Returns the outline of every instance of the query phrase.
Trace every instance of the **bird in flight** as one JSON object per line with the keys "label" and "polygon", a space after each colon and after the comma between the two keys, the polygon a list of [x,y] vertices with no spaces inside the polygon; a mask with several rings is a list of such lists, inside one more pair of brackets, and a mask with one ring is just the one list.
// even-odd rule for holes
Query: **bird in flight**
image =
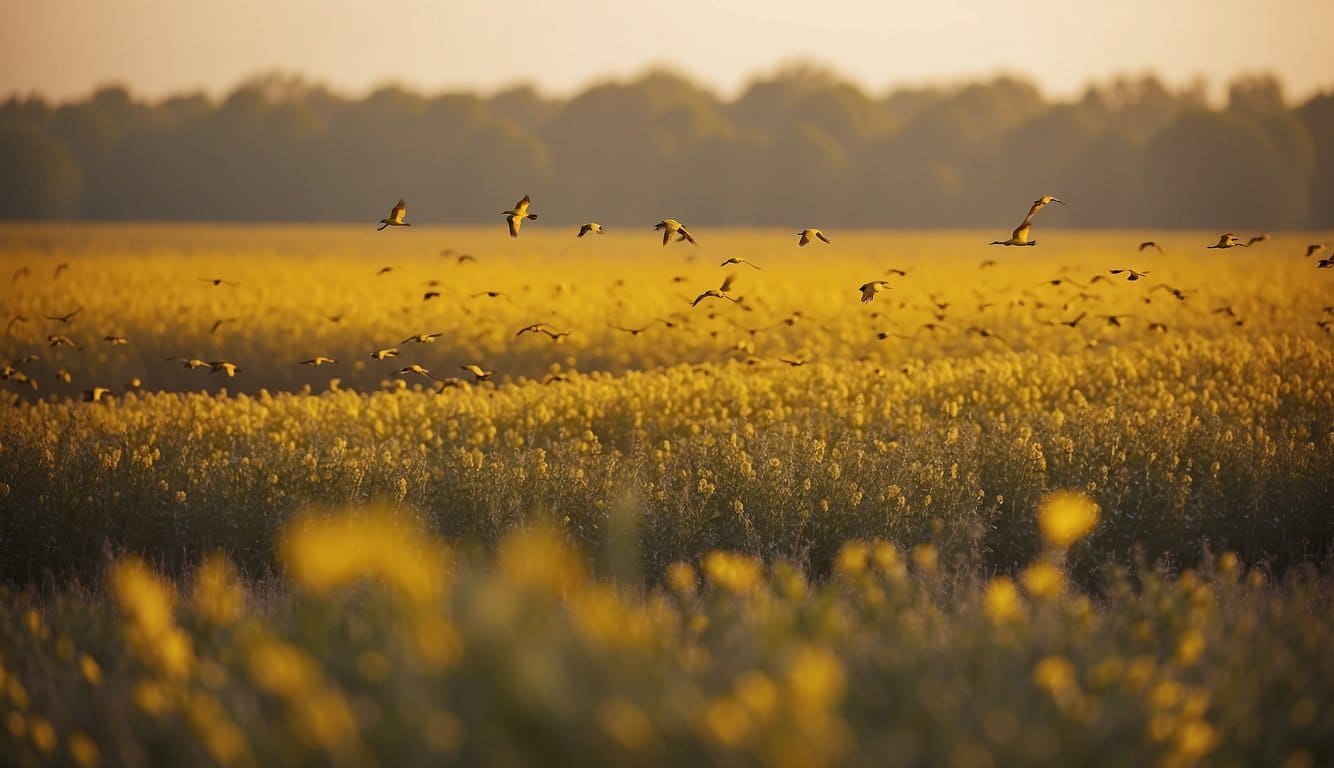
{"label": "bird in flight", "polygon": [[49,335],[47,338],[48,343],[51,348],[55,348],[61,346],[69,346],[77,349],[78,345],[67,337],[60,335]]}
{"label": "bird in flight", "polygon": [[693,245],[698,245],[693,237],[680,222],[674,219],[664,219],[654,226],[654,230],[663,230],[663,236],[662,245],[667,245],[673,235],[677,236],[678,240],[684,240],[689,242]]}
{"label": "bird in flight", "polygon": [[887,290],[891,288],[889,282],[884,280],[875,280],[862,284],[859,288],[861,295],[860,303],[868,303],[874,300],[876,294],[883,290]]}
{"label": "bird in flight", "polygon": [[1180,301],[1184,301],[1189,295],[1187,292],[1181,289],[1169,286],[1165,284],[1154,286],[1153,290],[1164,290]]}
{"label": "bird in flight", "polygon": [[533,323],[518,330],[515,335],[516,338],[526,333],[538,333],[549,325],[544,321]]}
{"label": "bird in flight", "polygon": [[1334,267],[1334,256],[1323,258],[1317,261],[1316,269],[1324,269]]}
{"label": "bird in flight", "polygon": [[58,279],[63,271],[69,268],[69,264],[65,262],[57,264],[53,271],[52,279]]}
{"label": "bird in flight", "polygon": [[585,235],[590,233],[598,235],[604,235],[605,231],[601,224],[594,222],[589,222],[582,225],[578,232],[577,237],[581,238]]}
{"label": "bird in flight", "polygon": [[231,281],[221,278],[199,278],[199,281],[209,283],[214,286],[226,285],[227,286],[234,287],[239,285],[239,282]]}
{"label": "bird in flight", "polygon": [[120,336],[112,335],[104,336],[104,340],[114,346],[125,345],[129,343],[127,338]]}
{"label": "bird in flight", "polygon": [[113,391],[109,388],[95,385],[92,389],[83,391],[82,393],[84,402],[99,402],[103,396],[111,395]]}
{"label": "bird in flight", "polygon": [[1165,251],[1162,245],[1155,241],[1146,241],[1139,244],[1138,249],[1141,252],[1148,248],[1154,248],[1161,254],[1165,254]]}
{"label": "bird in flight", "polygon": [[419,374],[429,379],[440,381],[430,371],[419,364],[415,363],[408,366],[395,370],[394,375],[405,375],[411,373]]}
{"label": "bird in flight", "polygon": [[757,270],[761,268],[747,259],[736,257],[730,257],[719,265],[722,267],[734,264],[745,264]]}
{"label": "bird in flight", "polygon": [[1140,271],[1130,268],[1111,269],[1108,273],[1114,275],[1125,274],[1127,281],[1132,282],[1139,280],[1150,273],[1147,271]]}
{"label": "bird in flight", "polygon": [[83,307],[82,306],[64,315],[50,316],[46,316],[46,319],[58,321],[62,323],[67,323],[82,311]]}
{"label": "bird in flight", "polygon": [[632,336],[636,336],[645,331],[652,325],[635,328],[631,328],[613,324],[609,326],[617,330],[628,333]]}
{"label": "bird in flight", "polygon": [[302,365],[307,365],[317,367],[327,364],[333,364],[338,362],[337,360],[326,356],[318,355],[310,359],[299,362]]}
{"label": "bird in flight", "polygon": [[524,219],[537,219],[537,214],[527,212],[530,204],[530,197],[526,194],[522,199],[517,202],[512,209],[502,212],[507,221],[511,237],[517,237]]}
{"label": "bird in flight", "polygon": [[995,267],[997,263],[994,259],[986,259],[981,261],[979,265],[979,269],[983,269],[993,267]]}
{"label": "bird in flight", "polygon": [[227,323],[235,322],[238,318],[233,317],[229,318],[217,319],[212,325],[209,331],[210,335],[214,333],[223,325]]}
{"label": "bird in flight", "polygon": [[400,344],[413,343],[434,343],[435,339],[443,335],[443,332],[438,332],[434,333],[421,333],[410,336],[401,341]]}
{"label": "bird in flight", "polygon": [[1117,327],[1122,327],[1121,319],[1130,317],[1130,315],[1124,315],[1108,314],[1106,315],[1097,316],[1105,320],[1108,326]]}
{"label": "bird in flight", "polygon": [[381,226],[377,228],[377,232],[391,226],[411,226],[411,224],[404,221],[406,213],[406,205],[404,200],[400,199],[392,209],[388,218],[380,220]]}
{"label": "bird in flight", "polygon": [[241,370],[236,364],[228,361],[211,361],[207,364],[211,367],[211,373],[223,372],[227,377],[232,378]]}
{"label": "bird in flight", "polygon": [[377,350],[371,353],[370,356],[375,359],[382,361],[389,358],[396,358],[399,354],[397,348],[391,347]]}
{"label": "bird in flight", "polygon": [[1027,215],[1026,219],[1031,220],[1042,208],[1051,203],[1056,203],[1062,205],[1067,204],[1052,195],[1045,195],[1034,201]]}
{"label": "bird in flight", "polygon": [[490,371],[486,371],[476,364],[468,364],[459,367],[463,370],[474,375],[474,382],[479,382],[489,380],[494,372]]}
{"label": "bird in flight", "polygon": [[992,245],[1017,246],[1035,246],[1038,241],[1029,239],[1031,228],[1031,216],[1026,218],[1020,226],[1013,230],[1011,237],[1007,240],[1002,241],[998,240],[990,243]]}
{"label": "bird in flight", "polygon": [[1306,256],[1308,259],[1324,249],[1325,245],[1322,243],[1315,243],[1307,245]]}
{"label": "bird in flight", "polygon": [[1267,233],[1262,233],[1262,234],[1250,237],[1245,245],[1249,246],[1272,239],[1274,237]]}
{"label": "bird in flight", "polygon": [[183,367],[188,370],[210,366],[210,364],[196,358],[171,357],[166,360],[182,363]]}
{"label": "bird in flight", "polygon": [[799,236],[798,246],[803,246],[807,245],[814,239],[818,239],[827,244],[832,242],[824,235],[820,229],[814,228],[807,228],[797,233]]}
{"label": "bird in flight", "polygon": [[1231,233],[1225,233],[1219,236],[1219,241],[1215,245],[1207,246],[1210,249],[1225,249],[1235,247],[1247,247],[1247,244],[1239,242],[1238,236]]}
{"label": "bird in flight", "polygon": [[1085,318],[1088,312],[1081,312],[1080,314],[1071,320],[1059,321],[1059,324],[1072,328],[1076,328],[1081,321]]}
{"label": "bird in flight", "polygon": [[728,275],[718,289],[709,289],[695,298],[691,304],[692,308],[698,306],[701,302],[707,298],[718,298],[725,299],[734,303],[740,303],[741,299],[732,297],[728,293],[736,277],[735,273]]}

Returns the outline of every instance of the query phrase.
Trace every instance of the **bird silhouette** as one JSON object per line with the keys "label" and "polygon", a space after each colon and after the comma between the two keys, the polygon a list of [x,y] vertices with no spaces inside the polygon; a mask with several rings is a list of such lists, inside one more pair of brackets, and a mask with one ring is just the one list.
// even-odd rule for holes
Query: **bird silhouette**
{"label": "bird silhouette", "polygon": [[831,243],[828,237],[824,235],[820,229],[814,228],[807,228],[797,233],[799,236],[798,246],[803,246],[807,245],[814,239],[818,239],[827,244]]}
{"label": "bird silhouette", "polygon": [[512,209],[501,212],[506,218],[511,237],[517,237],[521,228],[523,220],[528,219],[536,220],[537,214],[527,212],[531,201],[529,196],[525,195],[522,199],[517,202]]}
{"label": "bird silhouette", "polygon": [[199,281],[208,283],[214,286],[220,286],[225,285],[231,287],[239,286],[238,282],[228,280],[221,278],[199,278]]}
{"label": "bird silhouette", "polygon": [[1325,248],[1324,243],[1314,243],[1308,245],[1306,249],[1306,257],[1309,258],[1313,256]]}
{"label": "bird silhouette", "polygon": [[77,344],[69,338],[62,335],[48,335],[47,340],[49,347],[54,348],[62,346],[69,346],[76,349],[79,348]]}
{"label": "bird silhouette", "polygon": [[317,367],[327,364],[333,364],[338,362],[337,360],[329,357],[318,355],[310,359],[301,361],[300,362],[301,365],[307,365]]}
{"label": "bird silhouette", "polygon": [[228,378],[233,378],[237,372],[242,370],[235,364],[228,361],[221,360],[219,361],[211,361],[207,364],[211,367],[211,373],[216,373],[223,372]]}
{"label": "bird silhouette", "polygon": [[693,245],[698,245],[693,237],[681,223],[674,219],[664,219],[654,226],[653,230],[662,230],[663,234],[662,245],[666,246],[673,235],[677,236],[678,240],[684,240],[689,242]]}
{"label": "bird silhouette", "polygon": [[400,368],[394,372],[394,375],[405,375],[410,373],[414,373],[425,377],[429,379],[438,381],[439,379],[432,374],[429,370],[417,363],[413,363],[405,367]]}
{"label": "bird silhouette", "polygon": [[645,331],[652,326],[646,326],[638,328],[632,328],[613,324],[609,327],[629,334],[632,336],[636,336]]}
{"label": "bird silhouette", "polygon": [[67,270],[70,266],[66,261],[61,263],[57,264],[53,270],[52,277],[53,280],[59,278],[63,271]]}
{"label": "bird silhouette", "polygon": [[377,232],[391,226],[411,226],[411,224],[404,221],[406,213],[406,205],[404,200],[400,199],[392,209],[388,218],[380,220],[381,226],[377,228]]}
{"label": "bird silhouette", "polygon": [[1147,241],[1139,243],[1138,250],[1141,252],[1148,248],[1154,248],[1161,254],[1165,254],[1165,251],[1162,245],[1155,241]]}
{"label": "bird silhouette", "polygon": [[1225,233],[1219,236],[1219,240],[1215,245],[1206,246],[1210,249],[1225,249],[1235,247],[1247,247],[1247,244],[1239,242],[1238,236],[1231,233]]}
{"label": "bird silhouette", "polygon": [[1056,203],[1062,205],[1067,204],[1052,195],[1044,195],[1033,202],[1025,220],[1030,221],[1042,208],[1051,203]]}
{"label": "bird silhouette", "polygon": [[1126,274],[1127,281],[1132,282],[1137,281],[1148,275],[1149,271],[1140,271],[1128,268],[1109,269],[1109,274],[1115,275]]}
{"label": "bird silhouette", "polygon": [[104,336],[104,340],[113,346],[127,345],[129,342],[127,338],[121,336],[111,335]]}
{"label": "bird silhouette", "polygon": [[110,388],[99,386],[95,386],[91,389],[87,390],[83,390],[82,394],[84,402],[100,402],[103,397],[113,394]]}
{"label": "bird silhouette", "polygon": [[395,346],[390,348],[385,348],[374,351],[370,354],[370,357],[382,361],[386,359],[398,357],[399,353],[398,349]]}
{"label": "bird silhouette", "polygon": [[1262,233],[1262,234],[1250,237],[1246,244],[1248,246],[1267,241],[1273,238],[1273,236],[1267,233]]}
{"label": "bird silhouette", "polygon": [[229,318],[224,318],[216,320],[212,325],[209,332],[210,335],[216,332],[219,328],[225,324],[234,322],[239,318],[233,317]]}
{"label": "bird silhouette", "polygon": [[752,262],[745,258],[731,257],[726,260],[719,265],[721,267],[737,264],[745,264],[759,271],[760,267]]}
{"label": "bird silhouette", "polygon": [[889,282],[884,280],[875,280],[862,284],[858,289],[861,294],[860,303],[869,303],[873,301],[877,293],[882,291],[891,289]]}
{"label": "bird silhouette", "polygon": [[1002,241],[998,240],[990,243],[992,245],[1017,246],[1036,246],[1038,241],[1029,239],[1031,228],[1031,222],[1027,217],[1022,224],[1013,230],[1011,237],[1007,240]]}
{"label": "bird silhouette", "polygon": [[46,319],[53,320],[66,324],[74,317],[78,315],[83,309],[82,305],[80,307],[70,312],[63,315],[51,316],[45,316]]}
{"label": "bird silhouette", "polygon": [[400,342],[400,344],[413,343],[433,343],[438,338],[444,335],[444,332],[437,332],[433,333],[422,333],[409,336]]}
{"label": "bird silhouette", "polygon": [[589,222],[582,225],[578,232],[577,237],[581,238],[586,234],[593,233],[591,234],[601,235],[605,234],[605,231],[601,224],[594,222]]}

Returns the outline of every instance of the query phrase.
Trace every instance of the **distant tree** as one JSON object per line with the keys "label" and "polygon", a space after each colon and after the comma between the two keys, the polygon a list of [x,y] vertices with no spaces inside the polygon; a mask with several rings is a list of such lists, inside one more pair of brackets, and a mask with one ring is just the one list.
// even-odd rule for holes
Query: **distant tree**
{"label": "distant tree", "polygon": [[1303,124],[1312,140],[1311,183],[1308,198],[1309,204],[1306,225],[1315,228],[1334,228],[1334,93],[1326,93],[1314,97],[1297,109],[1294,114]]}
{"label": "distant tree", "polygon": [[1229,84],[1227,109],[1251,116],[1265,116],[1285,111],[1282,84],[1273,74],[1252,74],[1238,77]]}
{"label": "distant tree", "polygon": [[71,217],[77,213],[82,184],[80,171],[68,149],[58,140],[30,125],[22,124],[0,125],[0,177],[6,181],[0,185],[0,218],[27,219],[46,219]]}

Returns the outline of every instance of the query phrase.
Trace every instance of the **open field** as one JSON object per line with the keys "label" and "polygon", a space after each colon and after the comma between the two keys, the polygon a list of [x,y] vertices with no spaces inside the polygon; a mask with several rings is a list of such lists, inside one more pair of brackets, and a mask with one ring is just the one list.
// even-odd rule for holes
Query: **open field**
{"label": "open field", "polygon": [[[24,761],[129,764],[191,749],[184,763],[512,763],[959,764],[1322,764],[1334,759],[1334,679],[1327,558],[1334,543],[1334,285],[1304,248],[1334,235],[1288,233],[1248,249],[1204,250],[1218,234],[1038,231],[1038,248],[987,247],[1001,232],[918,233],[830,232],[834,244],[799,248],[788,231],[695,231],[701,247],[661,244],[649,227],[590,238],[532,225],[514,242],[495,229],[375,231],[342,227],[3,226],[0,230],[0,359],[16,370],[2,385],[17,407],[0,409],[0,574],[11,584],[0,620],[0,748]],[[1064,488],[1097,504],[1096,524],[1063,542],[1038,529],[1041,500]],[[690,302],[734,273],[733,298]],[[235,377],[167,358],[234,362]],[[892,287],[862,304],[857,286],[882,278]],[[1127,266],[1150,273],[1134,283],[1107,271]],[[115,394],[93,404],[78,396],[96,385]],[[415,362],[436,377],[393,372]],[[540,321],[556,336],[516,331]],[[466,363],[495,373],[475,384]]]}

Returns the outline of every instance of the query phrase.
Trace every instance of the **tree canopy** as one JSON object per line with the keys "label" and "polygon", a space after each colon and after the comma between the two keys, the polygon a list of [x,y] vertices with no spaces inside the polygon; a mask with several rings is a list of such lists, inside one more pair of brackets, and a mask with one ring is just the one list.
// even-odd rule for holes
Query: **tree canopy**
{"label": "tree canopy", "polygon": [[1075,227],[1334,227],[1334,93],[1289,105],[1280,82],[1266,74],[1245,75],[1228,85],[1226,106],[1210,109],[1201,84],[1173,91],[1151,75],[1115,78],[1068,102],[1050,101],[1030,82],[1006,76],[952,86],[901,88],[877,96],[820,67],[797,64],[757,78],[730,102],[680,74],[662,70],[595,84],[566,99],[554,99],[522,84],[490,95],[458,92],[429,95],[387,86],[356,100],[293,76],[267,75],[244,82],[220,100],[189,93],[149,103],[120,86],[103,87],[82,101],[60,104],[15,97],[0,105],[0,167],[9,183],[0,194],[0,218],[376,221],[398,197],[407,198],[414,222],[488,222],[524,194],[532,194],[547,222],[637,224],[670,216],[706,225],[945,227],[1006,225],[1036,195],[1051,193],[1073,202],[1067,222]]}

